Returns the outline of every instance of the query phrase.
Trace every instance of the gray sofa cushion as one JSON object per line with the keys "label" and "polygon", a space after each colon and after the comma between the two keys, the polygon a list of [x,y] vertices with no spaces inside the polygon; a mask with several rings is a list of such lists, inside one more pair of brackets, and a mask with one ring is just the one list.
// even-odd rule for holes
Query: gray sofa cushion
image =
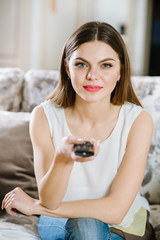
{"label": "gray sofa cushion", "polygon": [[145,110],[149,112],[152,116],[153,121],[154,125],[154,131],[150,148],[148,156],[147,165],[144,179],[142,184],[141,191],[142,195],[144,195],[148,200],[150,204],[160,204],[160,77],[140,77],[136,76],[138,77],[132,77],[134,87],[137,94]]}
{"label": "gray sofa cushion", "polygon": [[27,193],[31,196],[37,198],[38,196],[37,191],[37,187],[34,173],[33,162],[33,155],[31,142],[29,134],[29,125],[30,113],[16,112],[0,111],[0,203],[6,193],[18,186],[20,187]]}
{"label": "gray sofa cushion", "polygon": [[0,68],[0,110],[4,110],[15,111],[15,112],[20,111],[22,96],[21,91],[22,93],[23,77],[24,73],[23,72],[20,68]]}
{"label": "gray sofa cushion", "polygon": [[59,77],[59,72],[55,70],[36,70],[32,69],[27,72],[24,77],[23,99],[22,107],[22,111],[27,112],[31,112],[35,106],[39,104],[44,101],[46,97],[52,93],[54,89],[57,84]]}

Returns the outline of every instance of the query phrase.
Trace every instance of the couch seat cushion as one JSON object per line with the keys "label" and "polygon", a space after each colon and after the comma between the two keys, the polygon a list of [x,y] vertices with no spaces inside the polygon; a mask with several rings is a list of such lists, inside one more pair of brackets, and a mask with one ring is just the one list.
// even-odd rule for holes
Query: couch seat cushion
{"label": "couch seat cushion", "polygon": [[7,240],[23,240],[21,239],[28,240],[40,240],[40,239],[37,228],[38,216],[26,216],[22,214],[19,213],[17,217],[8,215],[7,213],[3,212],[0,216],[0,239]]}

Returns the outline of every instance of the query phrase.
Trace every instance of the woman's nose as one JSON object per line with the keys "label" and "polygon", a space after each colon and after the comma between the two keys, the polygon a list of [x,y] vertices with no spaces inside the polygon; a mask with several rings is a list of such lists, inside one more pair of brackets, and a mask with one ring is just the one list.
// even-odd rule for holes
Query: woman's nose
{"label": "woman's nose", "polygon": [[87,75],[87,79],[90,80],[98,80],[99,78],[98,69],[96,68],[92,69],[94,68],[90,69],[89,68]]}

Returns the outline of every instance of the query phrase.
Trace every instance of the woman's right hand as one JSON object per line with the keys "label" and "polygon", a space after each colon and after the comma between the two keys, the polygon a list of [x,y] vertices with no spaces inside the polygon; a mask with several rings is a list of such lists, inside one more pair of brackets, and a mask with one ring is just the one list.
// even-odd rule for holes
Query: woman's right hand
{"label": "woman's right hand", "polygon": [[85,140],[84,139],[80,139],[72,136],[68,136],[63,138],[62,139],[56,151],[56,154],[62,157],[63,160],[67,162],[69,161],[84,162],[90,161],[94,159],[97,155],[99,151],[99,141],[93,140],[95,139],[90,140],[94,147],[94,155],[89,157],[85,157],[77,156],[74,151],[74,145],[77,144],[83,144]]}

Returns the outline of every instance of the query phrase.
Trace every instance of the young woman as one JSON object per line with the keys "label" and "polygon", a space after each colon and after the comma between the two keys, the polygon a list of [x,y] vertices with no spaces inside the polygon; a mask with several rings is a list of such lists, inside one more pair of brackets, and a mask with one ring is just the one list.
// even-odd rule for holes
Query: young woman
{"label": "young woman", "polygon": [[[41,214],[38,226],[39,232],[42,239],[61,239],[92,240],[115,239],[119,240],[126,239],[143,239],[148,240],[152,239],[152,228],[149,222],[149,204],[139,193],[139,189],[143,180],[147,157],[152,135],[153,127],[151,116],[143,109],[132,88],[130,64],[129,59],[125,45],[120,35],[112,26],[102,22],[90,22],[83,25],[70,37],[65,46],[61,61],[60,80],[56,89],[48,99],[40,105],[36,107],[32,113],[30,125],[30,133],[33,146],[35,170],[39,193],[39,200],[31,198],[23,192],[20,188],[16,188],[5,196],[2,206],[10,215],[16,215],[14,208],[26,214]],[[94,155],[89,157],[76,156],[74,144],[81,144],[86,140],[91,142],[94,146]]]}

